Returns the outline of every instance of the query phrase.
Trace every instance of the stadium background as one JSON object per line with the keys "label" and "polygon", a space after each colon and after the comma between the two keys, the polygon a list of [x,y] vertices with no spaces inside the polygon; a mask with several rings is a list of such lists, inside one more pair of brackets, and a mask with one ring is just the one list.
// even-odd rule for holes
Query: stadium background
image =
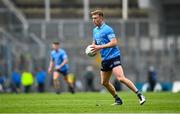
{"label": "stadium background", "polygon": [[[147,71],[149,66],[154,65],[158,73],[158,81],[162,83],[169,84],[177,80],[180,80],[179,73],[180,75],[180,38],[179,34],[180,26],[180,14],[179,10],[180,2],[179,0],[128,0],[128,19],[123,18],[122,0],[55,0],[0,0],[0,70],[9,80],[14,66],[18,63],[23,68],[27,67],[33,73],[35,73],[35,66],[41,66],[46,70],[48,66],[49,62],[50,43],[55,40],[59,40],[61,42],[61,46],[67,50],[69,56],[70,68],[70,72],[74,73],[78,80],[83,80],[82,74],[87,65],[93,65],[97,76],[95,83],[97,88],[103,87],[99,84],[98,71],[99,71],[97,58],[90,58],[85,55],[84,50],[87,45],[92,41],[91,31],[93,27],[89,13],[91,11],[98,8],[104,11],[107,23],[113,27],[119,42],[118,44],[121,49],[122,55],[122,60],[126,75],[132,80],[137,83],[143,83],[147,81]],[[50,90],[50,76],[48,76],[46,88]]]}

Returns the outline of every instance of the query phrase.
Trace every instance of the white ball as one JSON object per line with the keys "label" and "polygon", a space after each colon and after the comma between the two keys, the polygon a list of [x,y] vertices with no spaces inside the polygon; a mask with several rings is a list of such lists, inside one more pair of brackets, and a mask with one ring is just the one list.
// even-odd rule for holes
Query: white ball
{"label": "white ball", "polygon": [[88,45],[86,49],[85,50],[86,55],[90,56],[91,57],[95,56],[96,54],[96,52],[93,52],[93,50],[92,45]]}

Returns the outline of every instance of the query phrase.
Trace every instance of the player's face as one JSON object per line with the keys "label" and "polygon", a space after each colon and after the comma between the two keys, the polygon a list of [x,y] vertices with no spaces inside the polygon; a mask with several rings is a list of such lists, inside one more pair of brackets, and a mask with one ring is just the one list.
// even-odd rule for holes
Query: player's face
{"label": "player's face", "polygon": [[54,50],[58,50],[59,49],[59,45],[52,44],[52,49]]}
{"label": "player's face", "polygon": [[97,15],[92,15],[92,20],[95,26],[100,26],[103,20],[103,18],[101,16]]}

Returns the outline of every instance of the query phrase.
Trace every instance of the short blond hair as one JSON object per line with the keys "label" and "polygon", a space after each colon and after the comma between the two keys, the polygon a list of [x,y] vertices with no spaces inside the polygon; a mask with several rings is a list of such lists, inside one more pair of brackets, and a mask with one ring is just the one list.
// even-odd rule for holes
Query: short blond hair
{"label": "short blond hair", "polygon": [[51,44],[58,45],[59,45],[61,44],[57,41],[55,41]]}
{"label": "short blond hair", "polygon": [[103,17],[104,15],[103,11],[99,10],[96,10],[91,12],[91,16],[94,15],[99,15],[99,16]]}

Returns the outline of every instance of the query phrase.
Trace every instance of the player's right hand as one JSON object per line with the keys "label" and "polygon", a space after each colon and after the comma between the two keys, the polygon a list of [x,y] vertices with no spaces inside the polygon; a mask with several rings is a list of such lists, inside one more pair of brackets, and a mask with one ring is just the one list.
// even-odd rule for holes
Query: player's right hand
{"label": "player's right hand", "polygon": [[52,73],[52,69],[50,67],[48,70],[49,75],[50,74]]}
{"label": "player's right hand", "polygon": [[94,49],[92,49],[94,53],[95,52],[96,52],[100,50],[101,48],[101,46],[99,45],[93,45],[90,47]]}

